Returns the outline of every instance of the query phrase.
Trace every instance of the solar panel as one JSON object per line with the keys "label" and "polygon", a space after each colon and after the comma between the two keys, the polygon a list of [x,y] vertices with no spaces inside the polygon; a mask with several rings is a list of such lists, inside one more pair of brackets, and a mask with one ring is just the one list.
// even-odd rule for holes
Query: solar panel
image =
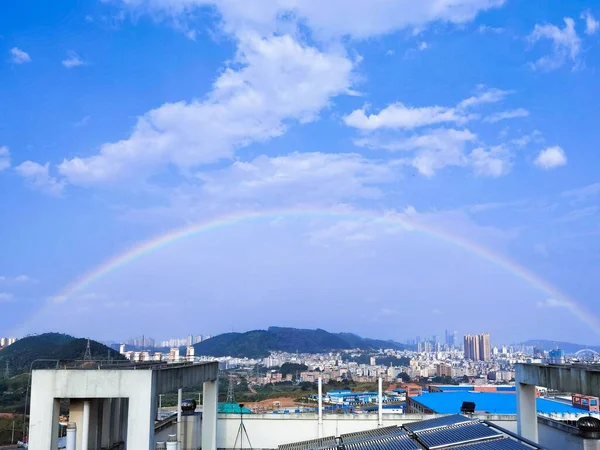
{"label": "solar panel", "polygon": [[421,448],[406,434],[403,435],[383,437],[354,442],[344,445],[345,450],[418,450]]}
{"label": "solar panel", "polygon": [[336,437],[331,436],[329,437],[321,438],[287,444],[280,445],[278,450],[320,450],[325,449],[331,447],[337,447]]}
{"label": "solar panel", "polygon": [[493,439],[498,439],[503,436],[494,430],[480,423],[472,423],[474,424],[427,431],[417,433],[417,438],[428,450],[441,449],[450,446],[475,442]]}
{"label": "solar panel", "polygon": [[407,433],[397,426],[393,426],[383,427],[375,429],[343,434],[340,436],[343,443],[347,443],[373,438],[386,436],[399,435],[404,435]]}
{"label": "solar panel", "polygon": [[477,422],[462,415],[456,415],[451,415],[415,422],[404,424],[402,428],[414,433],[446,427],[472,423]]}
{"label": "solar panel", "polygon": [[482,442],[474,444],[456,447],[452,448],[452,450],[532,450],[532,447],[523,444],[517,441],[507,438],[498,439],[487,442]]}

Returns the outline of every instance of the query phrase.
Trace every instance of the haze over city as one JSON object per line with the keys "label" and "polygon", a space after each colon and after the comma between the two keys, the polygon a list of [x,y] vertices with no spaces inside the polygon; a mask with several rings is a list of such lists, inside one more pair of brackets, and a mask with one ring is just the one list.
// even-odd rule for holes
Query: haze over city
{"label": "haze over city", "polygon": [[365,337],[402,341],[451,329],[461,334],[489,333],[498,344],[538,338],[600,345],[600,321],[597,311],[600,266],[598,115],[600,47],[600,7],[584,1],[542,3],[513,0],[482,0],[373,2],[367,9],[364,1],[247,1],[242,5],[224,0],[123,0],[40,2],[24,0],[0,11],[0,328],[7,337],[54,330],[99,339],[125,339],[148,332],[160,339],[200,332],[210,334],[283,326],[353,332]]}

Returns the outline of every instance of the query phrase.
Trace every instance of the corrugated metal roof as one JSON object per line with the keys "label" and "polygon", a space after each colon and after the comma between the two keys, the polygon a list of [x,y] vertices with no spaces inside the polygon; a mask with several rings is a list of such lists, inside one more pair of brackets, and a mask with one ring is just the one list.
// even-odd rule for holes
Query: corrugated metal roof
{"label": "corrugated metal roof", "polygon": [[403,428],[413,433],[436,429],[463,424],[475,423],[476,421],[473,420],[461,415],[455,414],[421,421],[404,424]]}
{"label": "corrugated metal roof", "polygon": [[457,447],[453,447],[452,450],[532,450],[532,447],[526,445],[512,439],[506,438],[498,439],[487,442],[484,442],[473,444]]}
{"label": "corrugated metal roof", "polygon": [[434,430],[430,430],[416,433],[419,441],[425,446],[427,450],[441,449],[462,444],[494,439],[499,439],[503,436],[496,431],[480,423],[474,423],[468,425],[445,428]]}
{"label": "corrugated metal roof", "polygon": [[[474,402],[476,405],[476,411],[485,411],[491,414],[516,414],[516,395],[509,392],[450,392],[428,393],[410,398],[413,400],[440,414],[455,414],[459,413],[463,402]],[[580,413],[582,412],[568,403],[541,398],[537,398],[537,411],[541,413]]]}

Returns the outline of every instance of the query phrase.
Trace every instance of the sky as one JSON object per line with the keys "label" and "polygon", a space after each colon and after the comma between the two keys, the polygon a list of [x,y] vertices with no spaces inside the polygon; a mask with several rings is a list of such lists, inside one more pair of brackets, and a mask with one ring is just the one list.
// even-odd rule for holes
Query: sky
{"label": "sky", "polygon": [[[3,1],[0,13],[0,335],[58,331],[101,339],[120,340],[143,334],[157,338],[251,330],[276,325],[354,332],[367,337],[403,340],[456,330],[460,334],[489,332],[496,344],[542,338],[600,345],[600,314],[597,307],[600,275],[600,129],[597,125],[600,111],[600,8],[594,1],[536,2],[521,0],[329,0],[67,0],[59,2]],[[185,228],[197,230],[155,245],[144,245]]]}

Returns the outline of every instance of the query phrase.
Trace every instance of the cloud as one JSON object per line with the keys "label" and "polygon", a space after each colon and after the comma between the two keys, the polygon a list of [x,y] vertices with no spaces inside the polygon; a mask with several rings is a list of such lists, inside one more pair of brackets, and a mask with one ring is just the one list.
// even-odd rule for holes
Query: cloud
{"label": "cloud", "polygon": [[14,297],[13,294],[4,292],[0,292],[0,302],[8,302],[12,301]]}
{"label": "cloud", "polygon": [[477,94],[466,99],[460,102],[458,106],[461,108],[467,108],[483,104],[496,103],[502,101],[507,96],[515,92],[511,90],[503,90],[495,88],[487,89],[483,86],[479,85],[477,90],[479,90]]}
{"label": "cloud", "polygon": [[484,34],[489,33],[496,34],[500,34],[504,32],[504,28],[499,27],[495,27],[484,25],[480,25],[479,29],[478,27],[478,32]]}
{"label": "cloud", "polygon": [[274,0],[266,2],[262,0],[245,0],[242,7],[239,2],[228,0],[122,0],[122,4],[137,12],[141,11],[149,13],[158,18],[169,20],[184,31],[189,31],[192,26],[190,21],[201,8],[216,7],[220,13],[224,23],[225,30],[234,33],[249,29],[257,31],[265,35],[273,33],[289,22],[305,24],[312,29],[315,35],[327,39],[344,36],[351,36],[355,38],[366,38],[384,34],[407,27],[420,27],[432,22],[465,23],[475,18],[479,12],[502,6],[506,0],[454,0],[450,1],[428,0],[415,1],[409,0],[374,2],[365,2],[361,0],[331,0],[324,2],[317,0]]}
{"label": "cloud", "polygon": [[470,153],[469,158],[475,174],[481,176],[499,177],[508,174],[512,167],[512,153],[504,146],[494,146],[489,150],[480,147],[475,149]]}
{"label": "cloud", "polygon": [[518,108],[518,109],[501,112],[493,114],[485,118],[483,122],[496,123],[502,120],[517,118],[525,117],[529,116],[529,111],[522,108]]}
{"label": "cloud", "polygon": [[567,158],[562,148],[558,146],[554,146],[545,149],[540,152],[534,160],[534,164],[538,167],[547,170],[563,166],[567,164]]}
{"label": "cloud", "polygon": [[552,298],[547,298],[545,301],[541,301],[537,303],[538,308],[558,308],[569,307],[569,303],[565,301],[558,299]]}
{"label": "cloud", "polygon": [[157,172],[166,165],[173,164],[182,171],[201,165],[232,157],[236,150],[255,142],[262,142],[283,134],[291,121],[306,123],[315,120],[322,109],[328,106],[332,97],[349,92],[352,62],[342,54],[321,52],[314,48],[303,46],[288,35],[261,38],[254,34],[247,34],[239,39],[236,62],[243,66],[237,70],[227,68],[216,80],[206,100],[166,104],[145,114],[139,118],[133,132],[126,140],[102,145],[98,154],[88,157],[65,160],[59,165],[59,172],[72,183],[82,185],[105,184],[128,179],[133,176],[144,177]]}
{"label": "cloud", "polygon": [[80,66],[85,65],[85,63],[83,59],[75,52],[71,50],[67,52],[67,56],[62,62],[63,66],[67,68],[72,68]]}
{"label": "cloud", "polygon": [[581,47],[581,41],[575,29],[575,21],[571,18],[564,18],[565,27],[562,29],[554,25],[548,24],[542,25],[536,24],[533,31],[528,38],[531,43],[535,43],[541,40],[548,40],[552,41],[552,54],[540,58],[532,64],[532,68],[549,71],[554,70],[562,66],[569,60],[574,64],[574,69],[579,66],[578,58]]}
{"label": "cloud", "polygon": [[399,102],[386,107],[377,114],[371,114],[367,116],[364,109],[355,110],[344,118],[344,123],[348,126],[366,131],[371,131],[383,128],[396,129],[411,129],[431,125],[450,122],[462,124],[466,122],[468,118],[455,109],[440,106],[422,107],[408,107]]}
{"label": "cloud", "polygon": [[25,162],[16,167],[15,169],[27,182],[32,188],[50,195],[59,195],[61,194],[65,184],[63,180],[58,180],[54,177],[50,176],[49,171],[49,162],[43,165],[32,161],[25,161]]}
{"label": "cloud", "polygon": [[10,153],[8,147],[4,146],[0,146],[0,171],[4,170],[10,167],[11,165],[10,157]]}
{"label": "cloud", "polygon": [[82,127],[86,125],[89,121],[91,117],[90,115],[85,115],[83,118],[73,124],[76,127]]}
{"label": "cloud", "polygon": [[16,64],[21,64],[31,62],[31,59],[28,53],[16,47],[14,47],[10,50],[11,58],[12,62]]}
{"label": "cloud", "polygon": [[385,163],[369,160],[360,155],[352,153],[340,154],[314,153],[300,153],[296,152],[285,156],[270,157],[262,155],[249,162],[237,162],[225,169],[199,174],[198,178],[203,182],[202,189],[204,194],[220,200],[252,200],[271,205],[283,202],[287,204],[302,203],[330,203],[355,198],[377,198],[383,196],[377,185],[395,180],[393,169]]}
{"label": "cloud", "polygon": [[18,283],[35,282],[35,280],[34,280],[28,276],[23,274],[15,277],[0,276],[0,283]]}
{"label": "cloud", "polygon": [[499,89],[486,89],[481,85],[477,94],[462,101],[455,107],[432,106],[420,107],[409,107],[399,102],[392,104],[381,110],[376,114],[366,114],[367,106],[353,111],[343,119],[346,125],[364,131],[374,131],[380,129],[411,129],[444,123],[464,124],[475,117],[465,110],[482,104],[499,102],[513,92]]}
{"label": "cloud", "polygon": [[578,221],[582,219],[596,215],[598,211],[598,206],[591,206],[589,207],[583,208],[570,211],[566,214],[558,219],[557,218],[557,222],[571,222]]}
{"label": "cloud", "polygon": [[581,19],[584,19],[586,22],[586,28],[585,33],[589,35],[593,35],[597,33],[600,28],[600,22],[595,19],[589,10],[585,10],[581,15]]}
{"label": "cloud", "polygon": [[576,201],[584,201],[591,197],[596,196],[600,194],[600,181],[581,188],[565,191],[561,193],[561,197],[566,198],[570,198]]}

